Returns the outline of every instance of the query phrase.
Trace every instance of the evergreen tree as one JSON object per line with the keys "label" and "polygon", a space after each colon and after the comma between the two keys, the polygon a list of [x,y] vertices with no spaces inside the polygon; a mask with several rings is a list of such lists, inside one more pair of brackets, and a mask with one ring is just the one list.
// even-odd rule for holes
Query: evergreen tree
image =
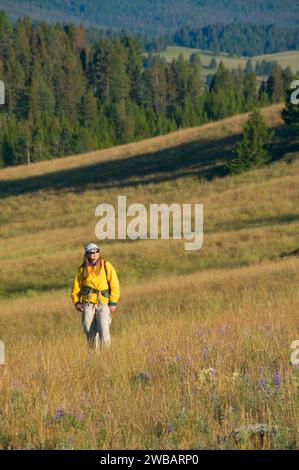
{"label": "evergreen tree", "polygon": [[73,25],[66,25],[66,31],[70,39],[72,49],[74,50],[81,63],[83,71],[86,72],[86,71],[90,49],[84,25],[82,23],[78,26]]}
{"label": "evergreen tree", "polygon": [[293,81],[296,80],[296,76],[292,71],[292,70],[288,65],[282,72],[283,79],[285,87],[285,96],[287,97],[288,90],[290,89],[290,86]]}
{"label": "evergreen tree", "polygon": [[167,67],[166,72],[166,116],[171,119],[175,118],[177,114],[177,87],[176,76],[175,61],[173,60],[171,64]]}
{"label": "evergreen tree", "polygon": [[257,79],[256,74],[253,70],[249,72],[245,72],[244,79],[244,90],[243,88],[245,106],[244,107],[244,111],[251,111],[256,106],[258,97],[257,88]]}
{"label": "evergreen tree", "polygon": [[106,38],[101,38],[93,49],[92,54],[92,59],[88,67],[88,77],[90,85],[92,86],[95,94],[101,101],[103,103],[108,103],[110,95],[110,80],[111,60],[112,44],[110,40]]}
{"label": "evergreen tree", "polygon": [[277,64],[275,64],[273,68],[273,70],[267,81],[267,93],[269,96],[272,103],[276,103],[281,102],[284,98],[285,100],[285,85],[283,77],[283,75],[281,67]]}
{"label": "evergreen tree", "polygon": [[11,39],[12,28],[10,23],[9,22],[8,17],[5,11],[0,11],[0,71],[1,73],[1,68],[4,60],[7,55],[7,50],[9,46]]}
{"label": "evergreen tree", "polygon": [[198,53],[192,53],[190,56],[189,61],[190,65],[191,65],[196,68],[200,68],[202,64],[201,63],[200,54]]}
{"label": "evergreen tree", "polygon": [[210,86],[210,94],[207,101],[207,112],[209,117],[213,119],[222,119],[240,111],[238,108],[238,85],[234,79],[232,73],[226,69],[222,61],[219,64],[217,71],[213,77]]}
{"label": "evergreen tree", "polygon": [[30,147],[31,141],[30,132],[26,121],[17,122],[16,118],[14,116],[9,118],[6,124],[2,144],[3,158],[7,166],[8,165],[12,165],[27,164],[30,160]]}
{"label": "evergreen tree", "polygon": [[157,56],[154,56],[153,60],[149,68],[144,72],[145,87],[144,104],[148,106],[152,106],[154,111],[157,115],[162,112],[165,113],[167,104],[166,96],[167,96],[166,68],[167,70],[166,61]]}
{"label": "evergreen tree", "polygon": [[129,82],[130,93],[130,97],[136,104],[141,104],[144,92],[143,88],[142,75],[143,70],[142,55],[143,50],[140,42],[135,38],[130,38],[126,36],[120,41],[127,51],[126,72]]}
{"label": "evergreen tree", "polygon": [[210,62],[209,67],[211,69],[216,69],[217,67],[217,62],[215,58],[213,57]]}
{"label": "evergreen tree", "polygon": [[234,155],[234,159],[228,164],[228,170],[232,173],[239,173],[254,167],[262,166],[270,160],[270,156],[266,148],[266,147],[271,141],[273,137],[273,133],[268,131],[266,124],[259,111],[255,109],[250,115],[248,120],[244,127],[241,140],[237,143]]}
{"label": "evergreen tree", "polygon": [[254,72],[253,64],[251,59],[248,59],[245,66],[245,73],[250,74]]}
{"label": "evergreen tree", "polygon": [[258,101],[260,106],[266,106],[270,104],[270,98],[267,92],[267,85],[265,81],[262,81],[258,93]]}
{"label": "evergreen tree", "polygon": [[110,102],[117,103],[121,101],[124,101],[128,98],[130,89],[130,81],[127,73],[126,66],[128,58],[128,52],[121,43],[117,42],[114,47],[110,59],[111,63],[109,77],[110,84],[109,93]]}

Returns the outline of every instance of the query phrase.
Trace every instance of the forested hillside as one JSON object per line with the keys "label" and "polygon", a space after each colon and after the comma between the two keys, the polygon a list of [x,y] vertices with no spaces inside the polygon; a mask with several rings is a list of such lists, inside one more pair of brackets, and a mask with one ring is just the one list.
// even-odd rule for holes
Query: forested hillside
{"label": "forested hillside", "polygon": [[258,85],[254,69],[228,71],[221,62],[210,78],[209,87],[205,87],[201,75],[201,65],[196,59],[190,62],[180,58],[170,63],[156,56],[143,57],[141,44],[136,38],[127,36],[117,39],[101,37],[94,45],[89,42],[83,27],[51,25],[43,23],[33,27],[28,17],[20,21],[13,27],[3,12],[0,16],[0,78],[6,85],[6,105],[0,108],[0,166],[5,166],[48,159],[53,157],[85,152],[162,134],[184,127],[190,127],[279,101],[284,98],[286,86],[292,78],[289,70],[284,71],[276,64],[268,80]]}
{"label": "forested hillside", "polygon": [[185,0],[183,7],[180,0],[94,0],[67,0],[63,1],[53,0],[1,0],[1,8],[6,10],[14,21],[20,15],[29,15],[34,19],[41,19],[53,22],[59,21],[68,22],[83,22],[88,26],[96,26],[120,29],[124,28],[129,31],[140,32],[155,35],[170,34],[185,26],[196,27],[219,23],[225,24],[232,23],[248,22],[258,24],[273,24],[289,26],[298,24],[298,3],[291,0],[287,0],[282,3],[280,0],[255,0],[248,2],[240,0]]}
{"label": "forested hillside", "polygon": [[173,43],[179,46],[209,50],[216,53],[225,52],[238,55],[251,56],[272,53],[282,51],[299,49],[299,27],[281,27],[273,25],[239,24],[229,24],[227,25],[219,24],[209,25],[199,29],[186,27],[176,32],[172,39]]}

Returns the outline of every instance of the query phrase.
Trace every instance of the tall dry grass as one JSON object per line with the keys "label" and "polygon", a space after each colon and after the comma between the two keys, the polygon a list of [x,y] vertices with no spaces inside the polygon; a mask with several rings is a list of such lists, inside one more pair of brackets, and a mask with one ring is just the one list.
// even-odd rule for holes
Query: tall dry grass
{"label": "tall dry grass", "polygon": [[36,300],[22,302],[17,300],[12,303],[8,312],[2,309],[2,324],[6,324],[7,365],[1,368],[1,423],[0,444],[2,448],[20,448],[163,449],[210,449],[295,448],[298,444],[298,370],[290,365],[291,343],[298,334],[298,260],[289,260],[230,270],[219,270],[174,277],[129,288],[118,312],[114,314],[112,326],[112,348],[89,358],[79,318],[64,297],[44,296],[42,304]]}
{"label": "tall dry grass", "polygon": [[[104,449],[209,449],[298,448],[298,370],[290,364],[291,342],[298,338],[298,257],[280,258],[280,254],[298,248],[299,155],[241,175],[203,179],[197,165],[216,167],[222,151],[228,153],[234,140],[226,142],[225,136],[233,137],[239,133],[246,116],[238,116],[221,122],[98,153],[41,163],[25,168],[8,169],[0,171],[0,187],[9,189],[0,202],[1,217],[0,274],[0,338],[6,345],[6,365],[0,365],[0,449],[75,449],[79,448]],[[116,206],[118,194],[127,194],[127,202],[156,203],[204,203],[204,246],[199,252],[184,252],[184,240],[105,241],[100,243],[104,254],[117,268],[121,284],[121,298],[117,312],[113,314],[111,350],[89,356],[80,318],[70,302],[70,290],[74,274],[82,259],[82,245],[93,237],[95,224],[94,209],[100,202],[108,202]],[[115,159],[111,175],[125,157],[140,155],[133,165],[144,161],[146,152],[153,152],[152,158],[185,159],[185,165],[169,166],[148,176],[128,174],[131,184],[124,187],[122,180],[114,179],[114,186],[107,188],[88,185],[88,164]],[[51,188],[44,179],[56,172],[56,181],[63,183],[63,168],[72,171],[77,167],[82,171],[84,185],[79,192],[71,188]],[[279,124],[279,106],[264,111],[274,126]],[[32,177],[41,177],[43,184],[39,190],[30,187]],[[170,151],[165,154],[155,153],[161,146]]]}

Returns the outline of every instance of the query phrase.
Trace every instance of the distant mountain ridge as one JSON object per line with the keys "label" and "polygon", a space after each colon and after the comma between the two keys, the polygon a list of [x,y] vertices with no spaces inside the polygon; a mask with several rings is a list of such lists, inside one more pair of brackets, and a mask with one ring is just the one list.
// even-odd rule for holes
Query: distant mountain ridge
{"label": "distant mountain ridge", "polygon": [[254,24],[274,24],[282,26],[294,26],[299,25],[299,0],[285,0],[282,4],[281,0],[253,0],[249,2],[242,0],[127,0],[66,0],[62,1],[54,0],[0,0],[0,9],[5,10],[14,21],[20,16],[28,15],[33,19],[54,22],[66,22],[83,23],[88,27],[114,28],[156,36],[166,34],[172,34],[180,28],[188,26],[197,28],[210,24],[219,23],[224,24],[250,22]]}

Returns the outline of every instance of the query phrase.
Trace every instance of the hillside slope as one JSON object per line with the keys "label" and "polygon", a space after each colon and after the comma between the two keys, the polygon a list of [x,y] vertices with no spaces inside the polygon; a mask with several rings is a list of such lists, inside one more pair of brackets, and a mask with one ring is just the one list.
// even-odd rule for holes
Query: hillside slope
{"label": "hillside slope", "polygon": [[[238,69],[239,66],[243,68],[245,67],[248,60],[248,57],[243,56],[237,57],[233,57],[223,53],[215,55],[211,52],[197,49],[173,46],[168,46],[157,54],[162,57],[168,62],[178,58],[182,54],[185,60],[189,60],[191,54],[198,53],[203,67],[201,72],[203,76],[210,75],[212,70],[208,67],[213,56],[219,64],[221,60],[227,69]],[[295,74],[299,69],[299,51],[285,51],[271,54],[267,54],[250,57],[254,68],[257,62],[268,61],[275,61],[283,68],[290,67]]]}
{"label": "hillside slope", "polygon": [[[299,445],[298,370],[290,365],[291,343],[297,338],[299,298],[298,293],[299,258],[280,256],[299,247],[299,153],[294,151],[282,157],[281,147],[288,151],[285,142],[280,142],[278,155],[271,165],[236,176],[225,175],[223,167],[247,117],[241,115],[223,121],[108,150],[0,171],[1,212],[0,279],[0,339],[5,342],[7,365],[0,367],[1,449],[296,449]],[[116,266],[121,284],[121,298],[111,326],[112,348],[92,358],[88,355],[80,318],[70,302],[70,290],[75,272],[82,260],[82,245],[93,238],[97,217],[93,214],[97,205],[106,201],[116,207],[118,195],[127,195],[127,205],[133,203],[204,203],[204,245],[198,252],[184,251],[184,240],[99,240],[103,255]],[[269,125],[281,130],[280,105],[262,110]]]}

